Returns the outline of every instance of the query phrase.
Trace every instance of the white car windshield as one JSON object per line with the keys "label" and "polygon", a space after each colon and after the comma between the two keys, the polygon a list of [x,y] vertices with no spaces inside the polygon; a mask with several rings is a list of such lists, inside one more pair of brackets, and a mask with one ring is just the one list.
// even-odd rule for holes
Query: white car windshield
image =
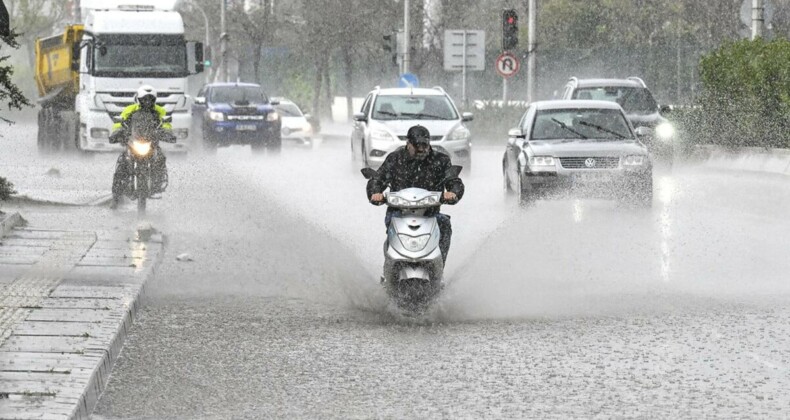
{"label": "white car windshield", "polygon": [[448,98],[440,95],[424,96],[412,95],[406,96],[384,95],[379,95],[376,100],[373,111],[372,118],[376,120],[451,120],[458,119],[458,115]]}
{"label": "white car windshield", "polygon": [[531,140],[556,140],[579,139],[631,139],[632,135],[625,118],[621,111],[616,109],[558,109],[554,110],[543,110],[538,112],[532,127]]}
{"label": "white car windshield", "polygon": [[280,115],[284,117],[301,117],[302,115],[301,111],[296,105],[292,104],[281,104],[274,107]]}
{"label": "white car windshield", "polygon": [[658,106],[650,91],[645,88],[608,86],[606,87],[598,87],[580,88],[575,91],[573,95],[573,99],[602,100],[619,103],[625,111],[630,114],[638,113],[643,114],[653,113],[658,111]]}

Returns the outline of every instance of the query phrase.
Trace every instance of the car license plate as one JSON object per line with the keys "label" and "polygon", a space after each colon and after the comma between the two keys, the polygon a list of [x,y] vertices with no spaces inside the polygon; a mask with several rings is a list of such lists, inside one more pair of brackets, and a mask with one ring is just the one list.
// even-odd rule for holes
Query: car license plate
{"label": "car license plate", "polygon": [[577,173],[573,175],[573,181],[576,182],[581,183],[596,182],[604,180],[606,178],[606,174],[600,173]]}
{"label": "car license plate", "polygon": [[256,126],[253,124],[241,124],[236,126],[236,131],[254,131],[256,130]]}

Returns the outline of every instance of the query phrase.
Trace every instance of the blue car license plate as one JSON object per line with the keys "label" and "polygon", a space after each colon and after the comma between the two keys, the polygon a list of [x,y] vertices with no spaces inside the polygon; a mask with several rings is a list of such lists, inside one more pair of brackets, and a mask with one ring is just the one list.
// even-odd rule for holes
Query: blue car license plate
{"label": "blue car license plate", "polygon": [[256,126],[253,124],[241,124],[236,126],[236,131],[254,131],[256,130]]}

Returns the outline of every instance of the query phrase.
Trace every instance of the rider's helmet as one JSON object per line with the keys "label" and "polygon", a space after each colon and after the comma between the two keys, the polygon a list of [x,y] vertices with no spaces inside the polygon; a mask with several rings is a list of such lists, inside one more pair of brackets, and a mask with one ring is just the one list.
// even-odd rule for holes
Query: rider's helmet
{"label": "rider's helmet", "polygon": [[412,145],[414,152],[413,157],[419,160],[425,159],[430,154],[430,133],[425,126],[417,125],[410,128],[407,133],[407,142]]}
{"label": "rider's helmet", "polygon": [[138,88],[135,98],[136,103],[142,107],[142,108],[151,109],[155,106],[157,97],[157,92],[155,88],[149,85],[143,85]]}

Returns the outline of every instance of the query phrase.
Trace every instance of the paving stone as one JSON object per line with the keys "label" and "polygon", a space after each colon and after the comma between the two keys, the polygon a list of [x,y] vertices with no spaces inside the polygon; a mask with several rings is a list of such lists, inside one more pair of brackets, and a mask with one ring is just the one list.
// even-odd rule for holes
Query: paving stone
{"label": "paving stone", "polygon": [[47,354],[24,352],[0,352],[0,371],[27,371],[42,372],[58,370],[62,372],[69,372],[75,369],[95,369],[96,365],[101,361],[101,357],[94,354],[52,353]]}
{"label": "paving stone", "polygon": [[116,299],[128,295],[132,289],[131,286],[123,284],[116,285],[90,286],[67,284],[67,281],[65,281],[60,285],[50,294],[50,298],[93,298]]}
{"label": "paving stone", "polygon": [[28,335],[31,336],[85,336],[92,337],[103,333],[102,324],[92,323],[66,322],[44,322],[24,321],[12,327],[13,335],[20,336]]}
{"label": "paving stone", "polygon": [[83,354],[91,342],[89,337],[40,336],[24,336],[12,335],[8,337],[0,348],[0,352],[22,352],[45,353],[74,353]]}
{"label": "paving stone", "polygon": [[27,320],[32,321],[45,321],[68,322],[86,322],[99,323],[103,321],[107,315],[107,311],[101,310],[73,309],[35,309],[28,315]]}

